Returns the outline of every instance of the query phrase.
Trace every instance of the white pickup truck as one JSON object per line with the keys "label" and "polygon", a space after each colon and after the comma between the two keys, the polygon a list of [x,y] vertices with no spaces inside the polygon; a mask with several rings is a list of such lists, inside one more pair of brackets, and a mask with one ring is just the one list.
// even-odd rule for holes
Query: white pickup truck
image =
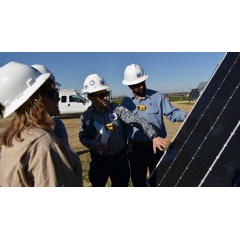
{"label": "white pickup truck", "polygon": [[60,99],[59,103],[60,115],[75,114],[80,114],[84,112],[91,104],[91,101],[90,101],[82,96],[80,95],[82,94],[78,93],[76,89],[60,89],[59,94]]}

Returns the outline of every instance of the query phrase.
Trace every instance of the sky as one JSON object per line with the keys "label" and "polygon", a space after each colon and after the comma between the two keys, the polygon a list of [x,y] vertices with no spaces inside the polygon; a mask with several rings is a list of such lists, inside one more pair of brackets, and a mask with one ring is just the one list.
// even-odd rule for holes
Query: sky
{"label": "sky", "polygon": [[45,65],[54,75],[56,79],[61,85],[60,89],[77,89],[80,93],[85,79],[89,74],[98,74],[104,78],[112,91],[113,96],[129,95],[130,89],[121,83],[124,77],[124,71],[127,65],[134,64],[140,65],[149,76],[146,82],[149,88],[165,93],[190,92],[192,88],[197,88],[200,82],[208,81],[217,65],[223,59],[225,52],[0,52],[0,67],[12,61],[18,62],[30,65],[37,64]]}

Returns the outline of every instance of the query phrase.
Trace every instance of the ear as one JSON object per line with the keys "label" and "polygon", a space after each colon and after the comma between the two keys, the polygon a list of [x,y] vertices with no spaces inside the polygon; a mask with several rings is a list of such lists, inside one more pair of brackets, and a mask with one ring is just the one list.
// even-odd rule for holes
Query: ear
{"label": "ear", "polygon": [[128,86],[132,91],[133,87],[132,85],[128,85]]}

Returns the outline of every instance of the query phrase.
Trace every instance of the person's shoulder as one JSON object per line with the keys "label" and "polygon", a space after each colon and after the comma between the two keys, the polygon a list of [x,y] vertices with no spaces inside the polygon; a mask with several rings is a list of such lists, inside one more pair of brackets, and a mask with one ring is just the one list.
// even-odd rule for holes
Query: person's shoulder
{"label": "person's shoulder", "polygon": [[44,147],[47,148],[53,147],[51,146],[54,144],[58,144],[58,142],[59,138],[57,137],[56,136],[54,132],[53,131],[49,132],[46,131],[38,128],[36,128],[33,130],[37,133],[35,134],[36,136],[34,142],[34,144],[39,145],[39,144]]}
{"label": "person's shoulder", "polygon": [[24,130],[24,134],[29,134],[27,135],[32,136],[37,138],[48,134],[48,132],[43,129],[36,127],[32,127],[29,129]]}
{"label": "person's shoulder", "polygon": [[49,132],[48,132],[43,129],[37,127],[33,127],[29,129],[25,129],[22,133],[22,137],[26,140],[26,143],[30,145],[35,144],[39,142],[43,142],[49,144],[47,143],[51,142],[51,137]]}
{"label": "person's shoulder", "polygon": [[119,108],[119,104],[111,102],[111,104],[110,102],[108,106],[110,110],[115,110],[118,106]]}
{"label": "person's shoulder", "polygon": [[125,96],[122,100],[121,105],[124,105],[122,106],[132,104],[132,97],[128,96]]}
{"label": "person's shoulder", "polygon": [[149,97],[160,98],[164,98],[164,94],[158,91],[150,89],[147,89],[146,93]]}
{"label": "person's shoulder", "polygon": [[160,92],[152,89],[148,89],[147,87],[147,94],[150,95],[164,95]]}
{"label": "person's shoulder", "polygon": [[52,118],[54,121],[56,125],[64,125],[63,121],[59,118],[57,117],[52,117]]}
{"label": "person's shoulder", "polygon": [[81,117],[85,117],[90,114],[91,114],[92,110],[92,106],[89,106],[81,115]]}
{"label": "person's shoulder", "polygon": [[[36,152],[36,154],[39,154],[39,157],[44,157],[47,155],[53,154],[52,153],[53,151],[58,152],[59,152],[61,146],[61,140],[56,136],[55,135],[53,131],[51,132],[47,132],[44,134],[39,134],[39,137],[35,138],[35,140],[31,142],[29,149],[29,151]],[[56,157],[56,156],[57,155],[53,156]]]}

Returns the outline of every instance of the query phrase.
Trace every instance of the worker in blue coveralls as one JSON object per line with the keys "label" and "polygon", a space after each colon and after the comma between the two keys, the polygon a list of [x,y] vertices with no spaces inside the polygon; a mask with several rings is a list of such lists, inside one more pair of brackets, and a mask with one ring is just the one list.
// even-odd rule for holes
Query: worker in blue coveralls
{"label": "worker in blue coveralls", "polygon": [[[188,113],[175,108],[162,93],[146,88],[146,81],[148,77],[144,72],[141,66],[134,64],[132,64],[127,66],[124,72],[124,79],[121,84],[128,85],[132,92],[132,94],[122,100],[121,105],[130,110],[136,115],[144,117],[147,121],[151,123],[158,134],[161,138],[165,138],[167,134],[163,119],[163,114],[172,122],[180,122],[184,121]],[[158,150],[155,155],[152,150],[152,140],[141,130],[128,124],[127,129],[128,151],[128,157],[130,165],[132,182],[135,187],[142,187],[146,186],[147,174],[148,170],[151,175],[164,152]],[[155,175],[150,178],[154,182],[156,175]]]}
{"label": "worker in blue coveralls", "polygon": [[130,172],[126,148],[126,140],[124,136],[124,127],[122,123],[133,124],[137,127],[141,127],[143,131],[153,143],[151,150],[155,152],[159,150],[164,150],[168,145],[168,140],[160,137],[151,125],[142,117],[135,115],[130,111],[118,105],[108,101],[109,92],[106,90],[109,88],[105,80],[97,74],[91,74],[85,79],[82,93],[87,95],[88,98],[92,103],[85,112],[84,111],[80,118],[80,123],[79,140],[84,146],[90,149],[91,160],[89,174],[89,179],[93,187],[105,187],[109,177],[113,187],[127,187],[130,179]]}

